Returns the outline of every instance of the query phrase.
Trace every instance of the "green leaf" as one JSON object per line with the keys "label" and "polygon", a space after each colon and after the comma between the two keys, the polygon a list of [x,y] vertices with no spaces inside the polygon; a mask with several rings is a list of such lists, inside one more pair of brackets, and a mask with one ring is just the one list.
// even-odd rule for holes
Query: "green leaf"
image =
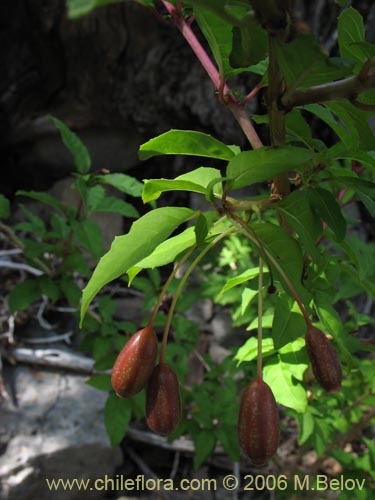
{"label": "green leaf", "polygon": [[352,58],[358,60],[363,63],[365,59],[361,50],[353,44],[357,42],[363,42],[365,38],[363,19],[359,12],[351,7],[350,7],[341,13],[338,19],[338,41],[341,57],[350,59]]}
{"label": "green leaf", "polygon": [[327,160],[330,162],[334,160],[339,159],[355,160],[360,161],[363,165],[372,168],[375,172],[375,157],[371,153],[369,154],[363,151],[348,149],[343,143],[338,143],[330,148],[326,153],[327,155]]}
{"label": "green leaf", "polygon": [[216,437],[212,430],[201,430],[194,438],[195,447],[194,464],[194,468],[197,469],[204,461],[210,457],[214,450],[216,442]]}
{"label": "green leaf", "polygon": [[342,320],[337,312],[331,304],[332,297],[327,296],[327,293],[319,291],[314,291],[314,301],[315,309],[319,319],[323,326],[325,332],[331,334],[337,342],[349,365],[353,365],[353,357],[351,356],[348,348],[350,344],[350,339],[344,334]]}
{"label": "green leaf", "polygon": [[37,281],[41,294],[47,296],[52,302],[56,302],[56,301],[60,296],[60,292],[59,288],[56,284],[51,278],[46,275],[43,275],[39,277],[38,276]]}
{"label": "green leaf", "polygon": [[82,254],[80,250],[72,251],[64,260],[61,267],[61,271],[64,273],[73,271],[74,272],[78,272],[84,276],[88,276],[90,272],[89,266],[85,258]]}
{"label": "green leaf", "polygon": [[274,343],[275,349],[279,349],[291,342],[302,336],[306,333],[306,324],[304,319],[295,303],[292,299],[286,296],[280,296],[276,304],[272,328],[272,336]]}
{"label": "green leaf", "polygon": [[69,129],[63,122],[56,118],[51,116],[50,118],[55,125],[60,131],[63,142],[72,154],[77,171],[82,174],[85,174],[89,172],[91,165],[91,160],[88,151],[86,147],[78,137],[78,136]]}
{"label": "green leaf", "polygon": [[138,262],[137,262],[135,266],[130,268],[127,272],[129,276],[133,276],[136,270],[136,274],[145,268],[154,268],[163,266],[175,261],[178,255],[179,255],[188,248],[192,246],[196,242],[194,227],[189,227],[181,233],[166,240],[156,247],[154,251],[150,255]]}
{"label": "green leaf", "polygon": [[375,218],[375,184],[369,181],[365,181],[361,179],[355,177],[347,176],[340,176],[337,180],[343,185],[352,189],[356,192],[358,198],[365,206],[371,215]]}
{"label": "green leaf", "polygon": [[230,28],[227,23],[213,13],[202,8],[195,6],[194,13],[195,18],[199,26],[210,46],[213,55],[219,69],[219,73],[223,78],[227,77],[226,71],[229,65],[228,60],[228,46],[230,42],[229,35]]}
{"label": "green leaf", "polygon": [[203,243],[208,233],[208,223],[206,217],[202,214],[200,214],[196,222],[194,229],[195,234],[196,238],[196,243],[199,244]]}
{"label": "green leaf", "polygon": [[181,155],[190,155],[228,160],[235,155],[230,148],[218,140],[207,134],[195,131],[183,130],[171,130],[157,137],[154,138],[140,146],[139,153],[140,160],[146,160],[154,156],[166,154]]}
{"label": "green leaf", "polygon": [[106,429],[109,436],[112,448],[119,445],[126,433],[131,416],[131,404],[129,400],[120,398],[113,393],[111,393],[107,399],[104,411],[104,420]]}
{"label": "green leaf", "polygon": [[13,288],[8,297],[8,301],[9,309],[12,313],[18,311],[26,309],[30,304],[36,300],[41,296],[41,292],[39,288],[38,283],[36,279],[28,279],[23,282],[18,284]]}
{"label": "green leaf", "polygon": [[117,198],[111,196],[107,196],[101,200],[94,210],[97,212],[105,212],[116,213],[125,217],[132,218],[138,218],[140,214],[136,208],[132,205],[118,198]]}
{"label": "green leaf", "polygon": [[65,213],[67,212],[67,208],[54,197],[49,194],[45,192],[30,191],[18,190],[16,194],[21,196],[25,196],[36,200],[40,202],[58,209],[63,212]]}
{"label": "green leaf", "polygon": [[131,196],[136,197],[141,197],[143,188],[143,184],[139,181],[133,177],[120,173],[116,173],[112,174],[108,174],[101,176],[95,177],[103,183],[114,187],[120,191]]}
{"label": "green leaf", "polygon": [[[302,253],[300,247],[295,239],[291,237],[284,228],[268,223],[253,223],[251,228],[256,234],[262,245],[274,259],[282,269],[290,281],[303,302],[309,302],[309,295],[306,289],[302,286],[301,282],[303,263]],[[286,292],[290,294],[289,288],[271,260],[270,264],[275,276],[280,279]],[[268,262],[268,257],[264,260]],[[255,245],[259,248],[258,244]]]}
{"label": "green leaf", "polygon": [[[220,75],[225,79],[245,71],[254,71],[254,66],[245,64],[245,67],[237,66],[235,70],[230,63],[230,56],[232,52],[233,35],[232,32],[232,23],[226,18],[226,14],[229,13],[230,5],[233,5],[233,0],[228,4],[222,6],[220,2],[207,0],[202,1],[194,1],[194,15],[199,26],[210,46],[213,55],[219,69]],[[236,12],[238,20],[242,23],[241,29],[245,32],[246,28],[243,24],[243,22],[247,16],[249,25],[257,32],[252,38],[252,46],[254,53],[259,55],[260,51],[256,45],[255,47],[255,42],[261,43],[259,31],[253,19],[248,15],[249,11],[248,6],[245,1],[239,9],[238,6]],[[255,55],[253,61],[259,61]],[[236,13],[233,9],[232,14]]]}
{"label": "green leaf", "polygon": [[267,32],[257,23],[255,21],[253,25],[239,28],[240,27],[233,27],[232,34],[233,34],[232,49],[229,59],[230,63],[233,68],[244,68],[258,63],[268,55],[268,41]]}
{"label": "green leaf", "polygon": [[22,211],[30,222],[22,222],[18,223],[15,227],[16,230],[22,230],[33,234],[38,236],[44,240],[46,233],[46,227],[44,221],[38,216],[33,213],[29,210],[22,206]]}
{"label": "green leaf", "polygon": [[60,284],[61,289],[70,306],[73,307],[78,307],[81,294],[81,290],[75,282],[73,277],[68,275],[64,275],[61,279]]}
{"label": "green leaf", "polygon": [[293,109],[287,113],[285,117],[285,123],[288,134],[289,133],[298,140],[303,143],[310,148],[315,148],[315,142],[312,136],[311,128],[310,127],[302,116],[300,110],[296,109]]}
{"label": "green leaf", "polygon": [[346,230],[346,223],[341,211],[340,207],[332,193],[326,190],[318,188],[307,191],[308,200],[313,211],[315,211],[321,219],[325,221],[335,234],[339,242],[345,238]]}
{"label": "green leaf", "polygon": [[293,409],[299,413],[304,413],[307,408],[307,396],[306,391],[302,384],[294,378],[292,373],[288,364],[283,362],[279,355],[273,363],[269,363],[264,367],[263,372],[265,382],[270,386],[278,403]]}
{"label": "green leaf", "polygon": [[229,432],[226,426],[219,427],[215,429],[215,433],[216,437],[220,442],[224,450],[230,457],[234,461],[238,461],[240,458],[240,451],[236,432]]}
{"label": "green leaf", "polygon": [[[252,361],[257,358],[258,348],[258,343],[256,337],[250,337],[239,349],[233,359],[238,360],[238,364],[243,362],[247,362]],[[267,337],[262,339],[262,353],[264,357],[271,355],[275,353],[274,343],[272,338]]]}
{"label": "green leaf", "polygon": [[[68,14],[69,19],[76,19],[84,15],[89,14],[93,10],[98,7],[118,3],[125,0],[67,0]],[[137,3],[150,7],[154,7],[153,0],[136,0]]]}
{"label": "green leaf", "polygon": [[98,259],[102,255],[103,251],[103,238],[102,233],[98,225],[95,221],[87,219],[77,220],[72,222],[72,226],[74,230],[74,238],[76,242],[82,247],[89,251],[94,259]]}
{"label": "green leaf", "polygon": [[298,441],[298,443],[300,446],[306,442],[313,433],[315,424],[314,423],[314,418],[312,414],[308,412],[305,413],[300,416],[301,420],[300,421],[300,433]]}
{"label": "green leaf", "polygon": [[228,280],[227,281],[223,287],[220,292],[221,295],[234,287],[239,285],[252,279],[258,276],[259,272],[259,267],[257,267],[245,271],[237,276],[233,277]]}
{"label": "green leaf", "polygon": [[307,149],[290,146],[284,146],[275,148],[265,147],[256,150],[246,151],[239,154],[229,161],[227,172],[227,176],[230,180],[230,185],[231,189],[237,189],[271,179],[280,174],[296,169],[303,169],[305,163],[312,159],[313,153]]}
{"label": "green leaf", "polygon": [[324,53],[318,42],[313,36],[309,35],[300,35],[291,42],[287,44],[281,41],[277,43],[276,48],[277,59],[288,85],[291,89],[310,87],[342,78],[351,74],[352,69],[352,65],[348,66],[338,65]]}
{"label": "green leaf", "polygon": [[9,201],[4,195],[0,194],[0,218],[4,218],[5,219],[9,218],[10,214],[10,205]]}
{"label": "green leaf", "polygon": [[246,311],[246,310],[252,301],[256,296],[258,292],[259,291],[248,288],[245,288],[242,293],[241,298],[241,314],[244,315]]}
{"label": "green leaf", "polygon": [[[174,179],[152,179],[144,181],[144,187],[142,195],[142,199],[144,203],[158,199],[162,192],[174,190],[181,191],[189,191],[203,194],[207,194],[210,183],[215,180],[220,179],[221,175],[219,170],[211,167],[200,167],[185,174],[180,175]],[[222,185],[218,181],[215,185],[214,193],[219,196],[222,192]]]}
{"label": "green leaf", "polygon": [[306,251],[310,253],[311,257],[317,262],[320,258],[320,253],[316,245],[317,240],[322,232],[322,226],[318,217],[312,210],[306,195],[306,191],[300,190],[293,192],[282,200],[276,207],[282,216],[298,234],[304,244]]}
{"label": "green leaf", "polygon": [[93,187],[92,187],[87,190],[86,199],[87,209],[89,214],[97,209],[98,205],[102,202],[105,197],[105,191],[103,187],[101,186],[95,186]]}
{"label": "green leaf", "polygon": [[81,323],[83,320],[84,316],[91,301],[102,287],[106,284],[122,275],[144,258],[150,255],[157,246],[161,243],[181,224],[193,216],[195,212],[191,209],[180,207],[162,207],[149,212],[132,224],[129,233],[115,238],[110,249],[100,260],[89,282],[83,291],[81,313]]}
{"label": "green leaf", "polygon": [[[305,338],[300,337],[290,342],[279,349],[280,358],[283,362],[287,364],[289,369],[293,376],[293,377],[302,382],[304,380],[304,376],[305,372],[309,365],[309,359],[305,347]],[[303,332],[304,330],[304,334],[306,330],[306,323]]]}
{"label": "green leaf", "polygon": [[109,375],[104,374],[102,375],[95,375],[90,378],[85,383],[97,389],[105,391],[108,391],[112,390],[111,376]]}
{"label": "green leaf", "polygon": [[354,147],[359,147],[359,149],[370,150],[375,150],[375,138],[374,133],[369,124],[369,119],[373,116],[371,112],[364,111],[359,109],[346,100],[336,100],[338,101],[326,103],[326,106],[333,111],[349,132],[355,138]]}
{"label": "green leaf", "polygon": [[358,144],[358,133],[356,132],[353,134],[349,131],[341,124],[338,121],[334,114],[325,106],[318,104],[310,104],[304,106],[303,109],[317,116],[321,120],[327,124],[336,133],[340,140],[344,143],[347,148],[351,149],[355,149]]}

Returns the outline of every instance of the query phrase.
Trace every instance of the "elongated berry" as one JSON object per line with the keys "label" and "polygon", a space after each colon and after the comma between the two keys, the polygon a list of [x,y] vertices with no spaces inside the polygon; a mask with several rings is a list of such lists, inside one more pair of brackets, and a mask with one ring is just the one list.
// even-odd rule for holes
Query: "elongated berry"
{"label": "elongated berry", "polygon": [[155,367],[149,380],[146,392],[146,420],[147,424],[152,431],[163,436],[167,436],[173,432],[179,423],[181,416],[181,401],[179,383],[176,373],[169,365],[162,363]]}
{"label": "elongated berry", "polygon": [[112,371],[112,385],[117,395],[124,398],[132,396],[141,391],[146,385],[155,365],[158,348],[157,338],[151,326],[149,325],[134,334],[126,344],[119,354],[114,364]]}
{"label": "elongated berry", "polygon": [[310,359],[314,375],[317,381],[326,391],[331,392],[337,391],[341,389],[342,373],[340,363],[336,352],[323,332],[314,326],[310,325],[307,330],[305,338],[307,351]]}
{"label": "elongated berry", "polygon": [[279,440],[279,420],[277,404],[271,389],[264,381],[258,379],[248,385],[242,395],[238,423],[238,439],[241,450],[252,460],[254,464],[259,466],[265,464],[277,451]]}

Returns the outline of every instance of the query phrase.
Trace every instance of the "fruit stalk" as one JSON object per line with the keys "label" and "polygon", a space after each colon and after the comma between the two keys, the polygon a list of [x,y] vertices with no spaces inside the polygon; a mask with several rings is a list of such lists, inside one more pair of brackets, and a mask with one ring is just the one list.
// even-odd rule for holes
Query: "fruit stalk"
{"label": "fruit stalk", "polygon": [[174,295],[169,311],[163,334],[162,343],[160,354],[160,364],[164,363],[165,352],[168,336],[169,331],[173,316],[177,301],[186,282],[191,273],[200,261],[209,250],[216,245],[219,241],[227,236],[231,233],[235,232],[237,230],[235,228],[231,227],[216,237],[212,242],[208,244],[194,260],[186,271],[179,284]]}

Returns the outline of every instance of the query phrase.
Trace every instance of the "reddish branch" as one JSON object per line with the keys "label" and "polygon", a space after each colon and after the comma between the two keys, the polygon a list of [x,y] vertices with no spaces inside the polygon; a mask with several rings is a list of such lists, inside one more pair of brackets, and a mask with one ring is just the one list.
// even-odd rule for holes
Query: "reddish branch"
{"label": "reddish branch", "polygon": [[[263,145],[254,127],[244,109],[244,103],[238,101],[234,96],[229,87],[221,77],[218,70],[202,46],[191,28],[190,24],[182,16],[170,2],[163,1],[164,5],[173,19],[175,24],[182,34],[192,49],[206,71],[219,95],[220,100],[228,107],[236,119],[253,148],[256,149],[262,147]],[[259,88],[252,93],[255,95]],[[248,98],[246,102],[250,99]]]}

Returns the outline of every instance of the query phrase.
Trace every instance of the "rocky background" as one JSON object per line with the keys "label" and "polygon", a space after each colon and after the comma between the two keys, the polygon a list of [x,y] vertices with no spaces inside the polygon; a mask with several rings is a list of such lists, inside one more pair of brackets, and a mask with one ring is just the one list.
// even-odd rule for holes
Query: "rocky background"
{"label": "rocky background", "polygon": [[[0,4],[0,148],[2,180],[0,191],[12,200],[18,189],[50,190],[63,198],[71,196],[69,175],[72,168],[70,155],[61,143],[60,136],[47,117],[50,113],[63,120],[78,133],[90,151],[94,170],[106,168],[112,171],[126,171],[139,178],[170,176],[190,170],[192,160],[179,158],[155,159],[140,165],[136,151],[144,141],[171,128],[192,129],[211,133],[225,142],[245,146],[245,140],[229,112],[219,105],[211,84],[178,31],[156,17],[147,9],[131,1],[102,8],[77,21],[67,21],[64,0],[2,0]],[[140,434],[126,449],[111,449],[103,425],[103,410],[106,394],[83,384],[90,369],[90,360],[80,358],[83,373],[22,365],[22,351],[13,365],[4,363],[3,376],[10,399],[3,398],[0,419],[0,497],[11,499],[62,499],[105,498],[100,492],[48,492],[44,477],[69,477],[92,478],[119,473],[148,473],[142,456],[146,445],[148,456],[157,464],[162,459],[172,467],[180,451],[158,443],[139,446]],[[332,27],[339,8],[333,0],[306,1],[298,0],[297,14],[318,37],[328,51],[335,52],[337,37]],[[366,20],[369,39],[375,40],[375,4],[370,0],[357,0],[352,4],[360,10]],[[207,327],[219,335],[228,329],[227,318],[201,311]],[[123,220],[114,216],[103,225],[111,228],[106,241],[121,231]],[[236,88],[251,88],[256,80],[235,81]],[[261,95],[259,100],[250,106],[262,108]],[[135,301],[128,311],[138,311]],[[39,337],[42,333],[35,331],[30,336]],[[50,357],[60,356],[51,350]],[[262,133],[267,142],[265,129]]]}

